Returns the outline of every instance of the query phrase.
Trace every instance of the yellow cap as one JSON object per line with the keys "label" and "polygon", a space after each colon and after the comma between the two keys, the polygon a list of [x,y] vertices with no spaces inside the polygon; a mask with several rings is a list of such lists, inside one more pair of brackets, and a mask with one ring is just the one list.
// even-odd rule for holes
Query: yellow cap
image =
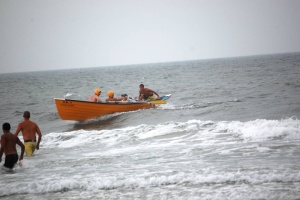
{"label": "yellow cap", "polygon": [[102,91],[98,88],[96,89],[95,89],[94,93],[99,96],[101,92]]}
{"label": "yellow cap", "polygon": [[113,98],[114,96],[114,92],[112,91],[108,91],[107,95],[109,95],[107,96]]}

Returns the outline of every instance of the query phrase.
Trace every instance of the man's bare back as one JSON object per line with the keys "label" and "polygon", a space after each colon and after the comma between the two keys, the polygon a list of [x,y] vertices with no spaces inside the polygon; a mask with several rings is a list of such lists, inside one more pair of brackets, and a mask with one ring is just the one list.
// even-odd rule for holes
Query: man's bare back
{"label": "man's bare back", "polygon": [[20,141],[18,137],[17,137],[11,133],[9,132],[10,133],[4,134],[1,136],[1,142],[2,140],[4,144],[3,144],[5,148],[4,151],[5,154],[8,155],[17,153],[16,147],[16,143],[17,145],[18,141]]}
{"label": "man's bare back", "polygon": [[22,132],[24,141],[25,140],[36,140],[36,133],[38,133],[40,132],[39,128],[36,123],[33,122],[29,120],[24,120],[24,121],[20,123],[16,131],[18,134],[21,130]]}
{"label": "man's bare back", "polygon": [[21,154],[19,158],[20,162],[23,159],[24,151],[25,148],[23,144],[19,139],[19,138],[10,132],[10,128],[11,128],[9,123],[4,123],[2,127],[3,133],[3,134],[1,137],[0,159],[0,162],[2,162],[2,158],[3,152],[5,155],[5,161],[4,166],[8,168],[13,168],[18,159],[18,155],[16,147],[16,143],[17,144],[21,147]]}
{"label": "man's bare back", "polygon": [[[35,149],[39,150],[39,145],[41,141],[42,135],[42,134],[37,124],[36,123],[29,120],[30,116],[30,112],[29,111],[25,111],[23,115],[24,119],[24,121],[20,123],[19,124],[17,129],[15,133],[16,136],[18,136],[19,132],[22,131],[23,139],[24,139],[26,155],[32,155]],[[37,142],[36,139],[36,133],[38,136]]]}

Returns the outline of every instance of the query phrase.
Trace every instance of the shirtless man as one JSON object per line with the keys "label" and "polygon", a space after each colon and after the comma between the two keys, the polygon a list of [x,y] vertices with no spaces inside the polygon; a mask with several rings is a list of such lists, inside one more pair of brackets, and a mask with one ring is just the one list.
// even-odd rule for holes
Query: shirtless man
{"label": "shirtless man", "polygon": [[91,95],[89,98],[89,101],[94,102],[101,102],[101,100],[99,96],[100,96],[101,92],[102,91],[98,88],[99,89],[95,89],[94,94],[95,95]]}
{"label": "shirtless man", "polygon": [[128,95],[126,94],[122,94],[121,97],[122,98],[121,101],[127,102],[128,100]]}
{"label": "shirtless man", "polygon": [[10,131],[11,127],[9,123],[4,123],[2,127],[3,133],[3,134],[1,137],[1,141],[0,158],[0,162],[2,162],[2,156],[4,152],[5,154],[5,160],[4,167],[11,169],[12,169],[17,162],[18,160],[18,154],[16,148],[16,144],[18,144],[21,148],[21,154],[19,160],[19,161],[23,160],[24,150],[25,147],[24,146],[17,136],[13,135]]}
{"label": "shirtless man", "polygon": [[143,84],[140,84],[139,96],[139,100],[145,100],[149,99],[150,100],[154,100],[159,99],[159,96],[155,91],[148,88],[145,88]]}
{"label": "shirtless man", "polygon": [[[37,124],[29,120],[30,116],[30,112],[29,111],[25,111],[23,115],[24,121],[20,123],[19,124],[15,133],[16,136],[18,136],[19,132],[22,131],[23,139],[24,139],[25,149],[26,156],[32,156],[35,150],[35,149],[39,150],[39,145],[41,141],[42,135],[42,134]],[[38,136],[38,140],[36,143],[36,133]]]}

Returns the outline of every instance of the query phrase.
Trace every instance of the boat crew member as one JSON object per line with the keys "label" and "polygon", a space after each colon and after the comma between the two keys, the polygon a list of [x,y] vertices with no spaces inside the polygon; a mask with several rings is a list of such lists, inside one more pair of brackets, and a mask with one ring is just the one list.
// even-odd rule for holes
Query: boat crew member
{"label": "boat crew member", "polygon": [[[25,152],[26,156],[32,156],[35,150],[35,149],[39,150],[39,145],[41,141],[42,135],[42,134],[37,124],[34,122],[30,120],[30,113],[29,111],[25,111],[23,115],[24,121],[20,123],[19,124],[15,132],[15,135],[18,136],[19,132],[22,131],[25,147]],[[38,135],[38,139],[36,142],[36,133]]]}
{"label": "boat crew member", "polygon": [[91,95],[88,100],[92,102],[101,102],[101,100],[99,96],[101,95],[101,91],[98,87],[96,90],[95,88],[94,95]]}
{"label": "boat crew member", "polygon": [[109,101],[122,101],[123,97],[115,98],[114,95],[114,91],[108,91],[107,96],[109,97],[105,100],[108,102]]}
{"label": "boat crew member", "polygon": [[139,94],[139,100],[154,100],[159,99],[159,97],[158,93],[151,89],[147,88],[145,88],[143,84],[140,84],[139,89],[140,87]]}
{"label": "boat crew member", "polygon": [[122,94],[121,97],[122,97],[122,101],[128,101],[128,95],[126,94]]}

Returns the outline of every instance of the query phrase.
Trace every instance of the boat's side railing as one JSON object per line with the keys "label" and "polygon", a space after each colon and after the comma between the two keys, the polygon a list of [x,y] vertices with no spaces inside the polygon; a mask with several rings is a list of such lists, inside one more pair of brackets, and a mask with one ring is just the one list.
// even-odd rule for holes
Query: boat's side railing
{"label": "boat's side railing", "polygon": [[109,101],[93,102],[81,100],[68,99],[58,98],[53,98],[56,100],[71,101],[81,102],[90,103],[106,104],[143,104],[147,103],[150,104],[150,102],[142,101]]}

